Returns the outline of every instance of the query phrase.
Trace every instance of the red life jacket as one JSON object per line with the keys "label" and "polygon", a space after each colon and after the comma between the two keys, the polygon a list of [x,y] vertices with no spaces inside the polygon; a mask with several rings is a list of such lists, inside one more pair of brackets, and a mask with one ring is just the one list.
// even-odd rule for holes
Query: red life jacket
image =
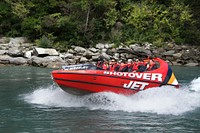
{"label": "red life jacket", "polygon": [[135,71],[139,70],[138,69],[138,67],[139,63],[134,62],[132,70]]}
{"label": "red life jacket", "polygon": [[149,65],[149,66],[148,70],[152,70],[153,68],[154,66],[155,68],[156,63],[154,62],[150,64]]}
{"label": "red life jacket", "polygon": [[121,64],[119,68],[119,71],[122,71],[126,66],[127,68],[127,64]]}
{"label": "red life jacket", "polygon": [[105,71],[108,67],[109,66],[105,63],[103,63],[102,67]]}
{"label": "red life jacket", "polygon": [[117,64],[113,64],[115,65],[110,65],[108,68],[108,70],[113,71],[117,71],[115,69],[120,66]]}
{"label": "red life jacket", "polygon": [[128,70],[128,72],[132,72],[133,64],[127,64]]}

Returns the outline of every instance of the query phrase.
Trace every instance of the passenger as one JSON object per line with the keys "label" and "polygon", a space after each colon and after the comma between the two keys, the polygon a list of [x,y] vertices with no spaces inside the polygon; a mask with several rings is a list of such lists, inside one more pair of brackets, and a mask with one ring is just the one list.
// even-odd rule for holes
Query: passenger
{"label": "passenger", "polygon": [[[108,62],[105,59],[102,59],[100,61],[98,61],[96,66],[102,69],[105,69],[106,71],[107,67],[106,67],[106,63]],[[106,69],[105,68],[106,68]]]}
{"label": "passenger", "polygon": [[147,69],[148,71],[157,69],[156,63],[155,63],[153,59],[150,59],[147,65]]}
{"label": "passenger", "polygon": [[125,65],[125,61],[121,60],[120,67],[118,71],[123,72],[127,72],[128,71],[128,67],[126,63]]}
{"label": "passenger", "polygon": [[118,65],[115,59],[113,59],[110,61],[109,68],[108,66],[107,70],[114,71],[118,71],[120,66]]}
{"label": "passenger", "polygon": [[109,65],[108,66],[108,61],[106,60],[104,60],[104,62],[102,66],[103,71],[104,70],[108,70],[107,69]]}
{"label": "passenger", "polygon": [[98,68],[102,68],[103,62],[103,60],[99,60],[96,65]]}
{"label": "passenger", "polygon": [[147,67],[146,62],[145,62],[141,60],[140,60],[138,64],[138,70],[135,71],[139,72],[143,72],[147,70]]}
{"label": "passenger", "polygon": [[127,66],[128,67],[127,70],[128,72],[132,72],[133,66],[133,60],[132,59],[128,59]]}
{"label": "passenger", "polygon": [[136,59],[134,63],[133,62],[133,66],[132,71],[135,72],[138,70],[139,62],[140,64],[139,59]]}
{"label": "passenger", "polygon": [[151,57],[149,56],[147,56],[147,58],[143,60],[143,62],[148,63],[149,62]]}

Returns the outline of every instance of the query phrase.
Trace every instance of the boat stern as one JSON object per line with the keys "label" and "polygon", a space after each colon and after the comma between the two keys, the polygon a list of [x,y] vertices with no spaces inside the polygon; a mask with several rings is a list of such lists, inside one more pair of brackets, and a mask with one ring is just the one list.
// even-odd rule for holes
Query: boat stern
{"label": "boat stern", "polygon": [[168,64],[168,70],[167,74],[163,83],[165,85],[171,85],[177,87],[175,88],[179,88],[180,84],[179,86],[178,80],[177,80],[175,75],[172,70],[170,66]]}

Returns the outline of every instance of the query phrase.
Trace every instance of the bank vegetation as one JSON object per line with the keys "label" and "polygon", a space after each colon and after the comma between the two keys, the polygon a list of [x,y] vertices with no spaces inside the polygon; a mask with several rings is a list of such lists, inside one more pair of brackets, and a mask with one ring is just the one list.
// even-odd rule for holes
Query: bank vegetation
{"label": "bank vegetation", "polygon": [[196,0],[119,0],[1,0],[0,5],[0,36],[13,37],[17,37],[22,36],[27,37],[41,47],[51,48],[55,48],[61,51],[64,51],[73,45],[85,47],[89,47],[100,42],[105,43],[103,42],[113,43],[118,46],[121,43],[128,45],[135,43],[142,43],[147,42],[151,43],[157,47],[161,47],[167,42],[174,43],[180,45],[184,44],[195,45],[200,45],[200,33],[198,29],[200,29],[200,1]]}

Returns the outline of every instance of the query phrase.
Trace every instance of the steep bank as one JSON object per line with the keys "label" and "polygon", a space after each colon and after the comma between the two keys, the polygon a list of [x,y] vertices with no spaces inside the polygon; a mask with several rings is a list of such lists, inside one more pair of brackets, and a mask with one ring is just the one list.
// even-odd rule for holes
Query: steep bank
{"label": "steep bank", "polygon": [[0,65],[30,65],[42,67],[57,68],[61,67],[62,65],[66,65],[89,62],[96,63],[99,59],[104,58],[108,60],[113,59],[111,58],[126,60],[130,58],[139,58],[144,57],[148,55],[161,58],[167,61],[172,65],[198,66],[200,66],[200,47],[194,46],[178,45],[169,43],[165,47],[161,48],[153,48],[153,45],[149,43],[141,44],[134,44],[127,46],[122,44],[118,47],[115,47],[114,44],[106,44],[98,43],[95,47],[85,48],[78,46],[73,46],[64,53],[60,53],[55,49],[39,48],[32,43],[28,43],[27,39],[23,37],[14,38],[10,38],[2,37],[0,40]]}

